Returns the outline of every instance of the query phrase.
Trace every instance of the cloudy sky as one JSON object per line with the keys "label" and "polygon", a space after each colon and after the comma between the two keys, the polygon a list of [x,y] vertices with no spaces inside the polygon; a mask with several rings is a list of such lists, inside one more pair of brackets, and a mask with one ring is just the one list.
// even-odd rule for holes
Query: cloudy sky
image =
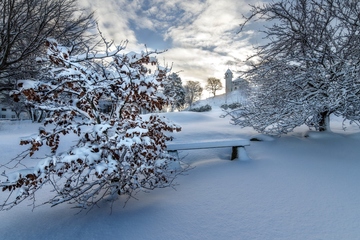
{"label": "cloudy sky", "polygon": [[208,77],[215,77],[223,80],[225,71],[229,68],[237,75],[235,71],[240,70],[241,63],[251,52],[254,39],[249,38],[253,31],[249,29],[243,34],[236,34],[239,30],[239,24],[243,22],[242,15],[249,12],[249,4],[259,4],[261,1],[241,0],[79,0],[81,6],[94,11],[101,30],[107,39],[112,39],[118,42],[125,40],[129,40],[128,50],[143,50],[146,43],[148,49],[167,50],[164,54],[158,56],[161,63],[173,64],[173,72],[181,71],[179,75],[184,83],[189,80],[201,81],[204,86]]}

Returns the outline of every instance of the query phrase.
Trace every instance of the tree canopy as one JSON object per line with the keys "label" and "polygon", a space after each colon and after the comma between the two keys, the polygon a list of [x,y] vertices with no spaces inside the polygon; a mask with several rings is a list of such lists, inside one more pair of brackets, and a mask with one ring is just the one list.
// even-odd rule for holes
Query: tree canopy
{"label": "tree canopy", "polygon": [[223,87],[222,83],[221,83],[220,79],[215,78],[211,77],[213,78],[208,78],[207,81],[206,90],[210,91],[213,95],[214,96],[215,96],[217,91],[222,89]]}
{"label": "tree canopy", "polygon": [[180,109],[184,106],[185,102],[185,90],[182,84],[182,80],[181,79],[177,73],[173,73],[169,75],[167,80],[164,84],[164,94],[167,96],[171,97],[173,100],[171,107],[172,112],[175,109]]}
{"label": "tree canopy", "polygon": [[0,90],[13,90],[14,80],[35,77],[39,70],[39,66],[35,60],[41,61],[41,54],[46,38],[51,37],[55,38],[70,47],[70,51],[74,51],[82,44],[86,43],[90,40],[92,34],[88,31],[95,26],[95,24],[92,13],[86,14],[83,10],[78,8],[76,0],[2,0],[0,3],[0,13],[1,17],[0,24]]}
{"label": "tree canopy", "polygon": [[203,89],[199,81],[188,81],[185,86],[184,85],[186,95],[185,96],[185,100],[186,102],[189,106],[191,108],[193,103],[197,100],[201,98],[201,96]]}
{"label": "tree canopy", "polygon": [[329,130],[329,118],[331,114],[339,116],[358,124],[360,119],[360,67],[359,63],[360,25],[360,2],[351,0],[283,0],[259,6],[252,6],[251,13],[242,27],[246,29],[246,24],[259,20],[268,24],[260,31],[265,35],[266,43],[256,47],[256,51],[249,69],[244,76],[257,87],[247,104],[239,109],[229,112],[232,117],[232,123],[244,126],[250,126],[261,132],[278,135],[290,132],[296,127],[305,124],[311,128],[321,131]]}

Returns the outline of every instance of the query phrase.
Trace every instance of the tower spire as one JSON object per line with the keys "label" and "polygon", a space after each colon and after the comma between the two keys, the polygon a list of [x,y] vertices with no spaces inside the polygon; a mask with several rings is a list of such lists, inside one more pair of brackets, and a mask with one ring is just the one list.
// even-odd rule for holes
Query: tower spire
{"label": "tower spire", "polygon": [[233,74],[231,70],[229,68],[225,73],[225,87],[226,93],[230,93],[232,90],[232,82]]}

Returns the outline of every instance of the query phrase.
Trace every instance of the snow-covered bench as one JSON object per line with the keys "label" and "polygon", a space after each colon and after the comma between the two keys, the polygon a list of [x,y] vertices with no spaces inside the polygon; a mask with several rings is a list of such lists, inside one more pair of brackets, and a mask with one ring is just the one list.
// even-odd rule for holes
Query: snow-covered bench
{"label": "snow-covered bench", "polygon": [[250,159],[247,154],[245,148],[245,146],[249,146],[250,145],[250,141],[249,140],[237,138],[238,139],[228,139],[210,140],[192,141],[184,143],[176,143],[172,142],[167,144],[167,150],[169,153],[174,155],[178,157],[178,150],[187,150],[200,149],[215,148],[232,147],[231,161],[237,158],[237,159],[245,161]]}

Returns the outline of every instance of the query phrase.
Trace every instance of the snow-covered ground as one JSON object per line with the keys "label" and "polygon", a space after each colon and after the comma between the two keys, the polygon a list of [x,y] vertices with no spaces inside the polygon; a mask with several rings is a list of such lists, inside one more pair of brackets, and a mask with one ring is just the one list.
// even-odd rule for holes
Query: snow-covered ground
{"label": "snow-covered ground", "polygon": [[[117,201],[112,210],[107,202],[92,211],[75,214],[79,211],[66,204],[55,207],[41,206],[32,211],[32,207],[25,202],[9,211],[0,212],[0,239],[133,239],[177,240],[182,239],[249,239],[253,240],[282,239],[286,240],[337,239],[360,240],[360,135],[357,127],[349,125],[346,132],[341,131],[341,121],[333,118],[332,125],[334,133],[311,133],[304,137],[307,128],[300,128],[289,136],[273,139],[260,136],[264,141],[252,141],[247,150],[252,161],[229,161],[231,148],[208,149],[185,151],[180,151],[180,157],[194,168],[178,178],[176,188],[158,189],[148,193],[140,193],[123,208],[123,201]],[[176,141],[211,139],[233,137],[253,138],[256,134],[253,130],[230,125],[229,119],[220,118],[219,104],[215,104],[213,111],[205,113],[183,112],[165,114],[171,119],[182,126],[182,132],[175,134]],[[21,136],[29,135],[38,127],[30,123],[9,122],[0,124],[0,162],[5,163],[19,151],[18,141]],[[42,202],[48,193],[45,191],[36,197],[38,203]],[[6,196],[2,192],[0,200]]]}

